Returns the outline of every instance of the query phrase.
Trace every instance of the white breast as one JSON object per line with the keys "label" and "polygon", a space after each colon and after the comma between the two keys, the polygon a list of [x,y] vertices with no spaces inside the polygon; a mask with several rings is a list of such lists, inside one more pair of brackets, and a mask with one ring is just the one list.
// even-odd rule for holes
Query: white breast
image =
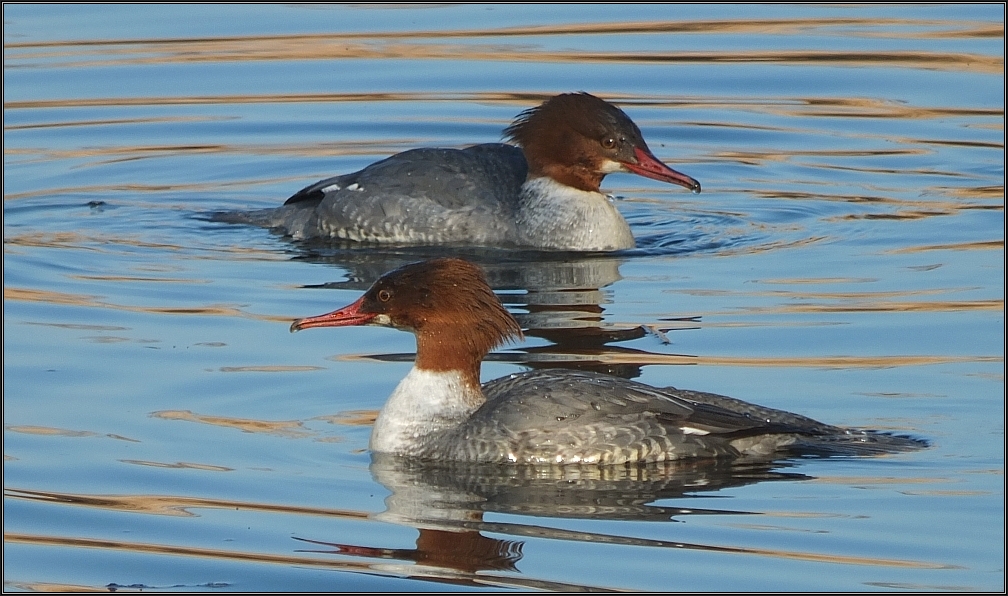
{"label": "white breast", "polygon": [[473,395],[471,389],[458,372],[434,372],[418,369],[414,367],[395,389],[380,412],[373,428],[370,440],[370,449],[377,452],[409,455],[432,433],[456,426],[469,418],[483,401],[482,395]]}
{"label": "white breast", "polygon": [[519,237],[522,244],[539,248],[577,250],[593,250],[604,251],[634,248],[635,242],[628,224],[607,196],[601,193],[584,191],[561,184],[550,178],[545,177],[527,181],[522,188],[517,225]]}

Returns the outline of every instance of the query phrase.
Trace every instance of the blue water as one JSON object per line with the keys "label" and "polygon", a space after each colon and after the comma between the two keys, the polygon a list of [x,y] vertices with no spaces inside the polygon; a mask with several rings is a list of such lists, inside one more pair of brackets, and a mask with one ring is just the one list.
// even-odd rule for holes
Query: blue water
{"label": "blue water", "polygon": [[[4,5],[4,589],[282,590],[579,589],[685,590],[1004,590],[1004,6],[605,6],[174,6]],[[366,452],[371,419],[410,365],[415,346],[409,334],[373,327],[288,333],[289,321],[348,304],[386,269],[441,252],[298,244],[260,229],[207,222],[209,211],[271,207],[310,183],[413,147],[494,142],[515,115],[556,93],[583,90],[616,102],[637,122],[655,155],[703,183],[702,195],[630,175],[610,175],[604,184],[632,226],[639,248],[610,256],[554,256],[470,251],[527,331],[525,342],[498,351],[482,369],[485,380],[532,367],[576,365],[650,383],[720,393],[838,424],[911,434],[931,442],[927,450],[876,458],[802,459],[749,470],[689,465],[670,473],[554,470],[533,478],[487,472],[401,469]]]}

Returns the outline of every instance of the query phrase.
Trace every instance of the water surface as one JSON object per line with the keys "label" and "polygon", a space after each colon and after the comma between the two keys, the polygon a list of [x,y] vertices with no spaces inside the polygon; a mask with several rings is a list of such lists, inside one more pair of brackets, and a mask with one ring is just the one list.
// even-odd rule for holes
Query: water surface
{"label": "water surface", "polygon": [[[1004,590],[1004,6],[444,6],[389,8],[306,6],[4,6],[4,587],[9,590],[97,589],[190,590],[409,590],[491,588],[680,590]],[[583,90],[616,102],[637,122],[655,155],[704,184],[701,195],[629,175],[611,175],[604,184],[630,222],[639,248],[614,255],[550,255],[469,250],[528,333],[526,342],[499,350],[482,369],[485,380],[532,367],[565,366],[605,371],[650,383],[719,393],[839,424],[911,434],[931,442],[927,450],[875,458],[802,459],[748,467],[690,464],[661,469],[500,471],[427,468],[371,459],[366,443],[375,413],[409,367],[415,347],[411,335],[377,327],[287,333],[289,321],[349,303],[386,269],[444,251],[292,243],[265,230],[207,222],[209,211],[271,207],[310,183],[413,147],[493,142],[516,114],[559,92]]]}

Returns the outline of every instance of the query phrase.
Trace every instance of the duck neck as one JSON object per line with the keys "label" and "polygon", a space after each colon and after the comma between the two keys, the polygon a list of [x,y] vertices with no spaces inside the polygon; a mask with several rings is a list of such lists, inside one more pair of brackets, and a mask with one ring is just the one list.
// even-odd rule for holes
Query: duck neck
{"label": "duck neck", "polygon": [[398,385],[381,410],[372,431],[370,447],[373,451],[403,455],[420,455],[426,439],[435,433],[455,427],[467,420],[485,401],[479,381],[481,361],[489,349],[486,341],[477,341],[482,335],[471,330],[457,337],[459,329],[435,323],[417,332],[417,358],[411,371]]}
{"label": "duck neck", "polygon": [[628,224],[607,196],[600,192],[580,190],[560,183],[548,177],[539,177],[526,180],[521,189],[517,222],[519,242],[524,245],[538,248],[564,250],[605,251],[633,248],[635,243]]}
{"label": "duck neck", "polygon": [[415,365],[393,392],[379,413],[371,434],[370,447],[371,451],[401,455],[422,455],[426,440],[436,433],[456,427],[468,419],[485,400],[479,385],[473,387],[466,373],[457,370],[434,371]]}

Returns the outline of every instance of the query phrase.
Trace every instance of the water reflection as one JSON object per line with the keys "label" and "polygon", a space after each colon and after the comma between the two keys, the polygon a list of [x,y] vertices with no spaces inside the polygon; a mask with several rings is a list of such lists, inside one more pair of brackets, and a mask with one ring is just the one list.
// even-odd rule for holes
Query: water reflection
{"label": "water reflection", "polygon": [[[589,42],[601,35],[648,36],[670,39],[670,32],[678,37],[699,34],[776,36],[875,37],[877,28],[903,28],[902,37],[923,39],[1004,37],[1004,28],[985,23],[934,21],[921,19],[849,18],[825,18],[821,19],[719,20],[568,24],[500,28],[281,35],[266,35],[138,40],[97,39],[80,42],[66,40],[4,43],[12,66],[87,68],[138,65],[314,60],[466,60],[477,61],[532,60],[545,63],[665,62],[718,64],[748,62],[907,68],[963,71],[990,74],[1003,73],[1003,61],[996,56],[970,52],[954,52],[899,50],[883,51],[878,48],[795,50],[734,47],[730,52],[692,46],[681,49],[666,41],[654,49],[640,50],[627,43],[628,49],[614,51],[587,45],[577,48],[578,41]],[[564,49],[541,45],[543,36],[565,39]]]}
{"label": "water reflection", "polygon": [[[506,354],[493,354],[487,359],[521,363],[532,368],[568,368],[606,373],[632,379],[640,376],[644,364],[670,355],[611,345],[652,335],[669,344],[666,333],[679,329],[696,328],[700,317],[664,318],[661,324],[616,324],[605,321],[605,305],[609,300],[604,290],[621,279],[619,268],[625,259],[613,256],[476,249],[412,248],[389,252],[376,249],[364,251],[360,247],[334,248],[328,244],[300,244],[300,259],[334,265],[346,270],[346,280],[303,287],[316,288],[366,290],[382,275],[405,264],[445,255],[460,256],[478,264],[483,268],[489,283],[509,310],[513,311],[526,336],[547,340],[550,345],[521,347]],[[388,361],[412,361],[414,354],[386,354],[370,356],[374,359]],[[688,355],[669,358],[674,363],[692,363]]]}
{"label": "water reflection", "polygon": [[386,499],[386,511],[376,515],[378,519],[421,527],[452,530],[479,529],[468,524],[482,521],[483,514],[492,512],[541,517],[636,521],[673,521],[676,516],[697,515],[751,515],[755,512],[655,505],[655,501],[679,498],[772,480],[806,480],[811,478],[801,474],[773,471],[781,464],[759,463],[740,464],[719,460],[686,460],[636,466],[568,465],[492,465],[457,462],[425,462],[373,452],[371,467],[372,476],[393,493]]}
{"label": "water reflection", "polygon": [[[995,7],[720,7],[588,9],[571,14],[534,7],[380,9],[312,6],[202,13],[197,7],[148,11],[5,5],[5,500],[5,588],[36,591],[250,588],[325,590],[350,584],[380,589],[434,589],[458,586],[583,589],[767,590],[786,584],[792,589],[1004,590],[1004,516],[1004,11]],[[385,330],[358,330],[357,341],[285,335],[302,301],[340,302],[339,293],[293,288],[308,281],[361,291],[381,273],[426,254],[381,255],[367,266],[368,246],[307,267],[311,252],[255,230],[224,230],[188,216],[210,210],[276,206],[299,183],[324,172],[345,171],[409,148],[491,140],[516,112],[557,92],[584,88],[635,111],[660,157],[675,138],[712,191],[700,200],[614,177],[611,184],[640,248],[588,266],[529,255],[479,258],[504,302],[529,330],[530,342],[491,357],[539,366],[589,366],[630,378],[645,364],[701,366],[648,371],[683,385],[737,387],[823,412],[825,417],[934,436],[934,449],[894,458],[797,463],[768,473],[806,472],[817,479],[704,487],[701,475],[683,495],[640,502],[662,489],[653,477],[620,498],[618,479],[489,479],[367,468],[366,433],[396,366],[321,361],[318,347],[342,358],[411,359],[409,339]],[[663,346],[653,339],[682,326],[706,328]],[[442,510],[407,501],[410,494],[441,499]],[[718,509],[708,514],[679,512],[692,504]],[[593,501],[590,485],[613,489]]]}
{"label": "water reflection", "polygon": [[[515,571],[522,556],[523,541],[485,536],[484,531],[509,536],[646,546],[672,545],[666,541],[565,530],[520,521],[496,522],[484,520],[484,514],[495,513],[544,518],[670,522],[687,515],[754,515],[750,512],[656,505],[658,500],[682,498],[763,481],[808,479],[804,475],[772,471],[769,466],[752,465],[742,466],[719,462],[683,462],[641,467],[555,466],[494,466],[453,463],[424,463],[373,453],[371,469],[373,477],[392,492],[385,500],[386,510],[374,518],[419,529],[414,549],[393,549],[304,538],[299,539],[323,548],[305,549],[311,552],[404,562],[409,565],[383,566],[387,572],[397,567],[413,576],[421,568],[467,574],[490,571]],[[691,546],[675,542],[676,547]]]}
{"label": "water reflection", "polygon": [[[385,499],[386,509],[373,518],[418,529],[415,548],[387,548],[301,537],[297,539],[315,546],[306,552],[399,562],[372,566],[383,571],[425,577],[456,578],[470,584],[479,572],[517,572],[525,542],[512,537],[721,552],[851,564],[930,568],[935,565],[914,561],[693,543],[551,527],[530,522],[529,518],[585,519],[595,521],[648,522],[676,522],[687,516],[752,516],[761,512],[655,504],[664,500],[696,498],[730,488],[769,481],[795,481],[811,479],[805,475],[777,470],[782,464],[734,464],[718,461],[686,461],[644,466],[504,466],[452,463],[426,463],[373,453],[371,474],[392,493]],[[502,521],[487,521],[486,514],[506,514]],[[508,578],[507,585],[522,585],[517,578]],[[509,538],[488,537],[485,533],[502,534]]]}
{"label": "water reflection", "polygon": [[757,516],[766,512],[688,506],[689,499],[708,498],[719,491],[763,482],[814,480],[806,475],[785,471],[788,462],[736,464],[720,461],[686,461],[640,466],[505,466],[451,463],[426,463],[373,453],[370,468],[373,478],[389,490],[384,512],[372,513],[352,509],[308,507],[294,503],[271,503],[161,494],[78,494],[5,487],[5,498],[60,507],[80,507],[114,512],[188,518],[201,516],[198,510],[245,511],[250,515],[249,524],[268,524],[268,515],[291,515],[322,520],[377,520],[418,529],[414,548],[387,548],[370,544],[356,544],[309,535],[293,536],[299,546],[279,551],[203,547],[156,542],[5,531],[5,543],[154,554],[373,573],[394,577],[410,577],[467,586],[491,585],[568,591],[603,588],[598,586],[550,581],[521,576],[518,566],[528,539],[701,551],[831,563],[923,569],[949,569],[953,566],[922,561],[657,539],[635,537],[633,524],[608,532],[550,527],[545,519],[661,523],[678,522],[690,516]]}

